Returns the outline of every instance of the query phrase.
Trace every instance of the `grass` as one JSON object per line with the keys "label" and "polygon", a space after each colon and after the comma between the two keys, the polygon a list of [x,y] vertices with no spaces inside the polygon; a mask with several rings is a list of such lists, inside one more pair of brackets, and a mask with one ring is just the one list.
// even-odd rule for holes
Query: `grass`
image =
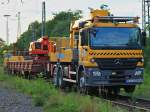
{"label": "grass", "polygon": [[140,85],[137,86],[135,92],[132,94],[128,94],[124,92],[122,92],[123,94],[135,97],[138,97],[148,99],[150,100],[150,63],[146,65],[148,66],[145,67],[144,79],[144,83]]}
{"label": "grass", "polygon": [[[23,79],[22,78],[10,76],[3,73],[2,67],[0,67],[0,86],[2,86],[8,88],[14,89],[18,91],[32,96],[33,102],[35,105],[36,106],[43,106],[45,112],[127,112],[127,110],[123,109],[122,109],[119,107],[113,107],[111,103],[105,102],[98,98],[92,98],[89,96],[82,96],[76,93],[70,93],[66,94],[57,89],[56,89],[50,84],[41,79],[33,80],[32,81]],[[136,96],[150,99],[150,60],[146,59],[146,64],[144,78],[144,83],[136,88],[136,91],[131,95]],[[146,57],[150,57],[150,46],[149,46],[145,49]],[[136,109],[135,112],[137,112]],[[150,43],[150,38],[149,41]]]}
{"label": "grass", "polygon": [[147,46],[145,49],[145,68],[144,79],[144,83],[136,88],[136,90],[133,95],[134,96],[141,97],[145,98],[150,99],[150,45],[148,43],[150,43],[150,38],[148,38]]}
{"label": "grass", "polygon": [[148,68],[146,68],[144,76],[144,83],[136,88],[136,90],[133,95],[138,97],[142,97],[145,98],[150,99],[150,70],[149,72]]}
{"label": "grass", "polygon": [[57,89],[52,86],[52,85],[41,79],[33,80],[27,80],[17,77],[10,76],[3,73],[2,67],[0,67],[0,86],[2,86],[6,88],[14,89],[18,91],[26,94],[32,96],[33,102],[35,105],[36,106],[42,106],[45,112],[128,112],[124,109],[119,108],[121,107],[113,107],[111,103],[102,101],[100,98],[92,98],[89,96],[83,96],[79,94],[75,93],[64,93]]}

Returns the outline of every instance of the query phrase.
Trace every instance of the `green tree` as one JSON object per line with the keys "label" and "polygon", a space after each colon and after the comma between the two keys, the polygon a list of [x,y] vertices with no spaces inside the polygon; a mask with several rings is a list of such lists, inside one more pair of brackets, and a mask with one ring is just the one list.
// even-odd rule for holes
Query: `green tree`
{"label": "green tree", "polygon": [[[71,22],[72,21],[82,18],[82,11],[80,10],[73,11],[69,10],[67,11],[62,11],[58,13],[53,13],[53,17],[54,16],[52,20],[48,20],[46,23],[46,29],[45,33],[50,37],[69,37],[70,24]],[[41,37],[41,23],[38,22],[38,21],[34,21],[36,22],[31,23],[28,28],[28,30],[23,33],[17,41],[17,44],[16,45],[18,50],[23,50],[28,49],[29,45],[30,42],[34,40],[32,40],[33,29],[32,31],[32,26],[34,26],[34,28],[35,40],[36,40]]]}
{"label": "green tree", "polygon": [[5,45],[5,41],[1,38],[0,39],[0,48],[1,48]]}

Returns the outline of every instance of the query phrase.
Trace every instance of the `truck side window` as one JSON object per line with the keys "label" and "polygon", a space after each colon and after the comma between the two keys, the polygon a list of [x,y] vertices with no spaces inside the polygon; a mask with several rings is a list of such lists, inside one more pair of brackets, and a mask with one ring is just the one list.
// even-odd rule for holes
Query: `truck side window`
{"label": "truck side window", "polygon": [[78,48],[79,38],[79,32],[75,32],[74,35],[75,42],[74,45],[75,48]]}
{"label": "truck side window", "polygon": [[35,49],[41,49],[41,43],[39,42],[35,42]]}
{"label": "truck side window", "polygon": [[86,30],[84,30],[80,33],[81,37],[81,46],[87,46],[88,45],[88,41],[89,35],[87,28]]}

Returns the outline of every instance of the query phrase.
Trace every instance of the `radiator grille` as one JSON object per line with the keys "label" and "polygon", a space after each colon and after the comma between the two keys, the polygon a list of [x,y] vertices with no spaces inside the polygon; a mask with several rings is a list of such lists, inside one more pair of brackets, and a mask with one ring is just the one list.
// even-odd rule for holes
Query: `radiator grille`
{"label": "radiator grille", "polygon": [[112,69],[110,70],[126,69],[135,69],[138,61],[140,60],[138,59],[95,59],[95,60],[99,66],[101,70],[102,69],[108,70]]}

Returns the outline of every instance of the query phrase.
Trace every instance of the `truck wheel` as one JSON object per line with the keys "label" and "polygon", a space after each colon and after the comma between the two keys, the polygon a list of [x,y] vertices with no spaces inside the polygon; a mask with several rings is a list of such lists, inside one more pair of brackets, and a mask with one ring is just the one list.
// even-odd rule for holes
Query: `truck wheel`
{"label": "truck wheel", "polygon": [[58,83],[59,87],[63,89],[65,86],[65,81],[63,81],[63,72],[61,68],[59,68],[57,74],[58,72]]}
{"label": "truck wheel", "polygon": [[59,83],[58,80],[59,82],[58,77],[58,73],[57,75],[58,68],[56,66],[53,71],[53,83],[55,87],[58,87],[59,85]]}
{"label": "truck wheel", "polygon": [[80,93],[85,94],[87,93],[87,86],[86,88],[85,83],[84,72],[82,70],[79,74],[79,76],[78,83],[79,81],[78,85],[78,89]]}
{"label": "truck wheel", "polygon": [[129,93],[133,93],[135,89],[135,85],[130,85],[132,86],[125,86],[124,88],[125,92]]}
{"label": "truck wheel", "polygon": [[115,94],[115,96],[119,94],[120,93],[120,89],[121,88],[117,87],[112,89],[113,93],[114,96]]}
{"label": "truck wheel", "polygon": [[99,96],[99,88],[97,87],[88,87],[88,94],[92,96],[96,96],[94,95]]}

